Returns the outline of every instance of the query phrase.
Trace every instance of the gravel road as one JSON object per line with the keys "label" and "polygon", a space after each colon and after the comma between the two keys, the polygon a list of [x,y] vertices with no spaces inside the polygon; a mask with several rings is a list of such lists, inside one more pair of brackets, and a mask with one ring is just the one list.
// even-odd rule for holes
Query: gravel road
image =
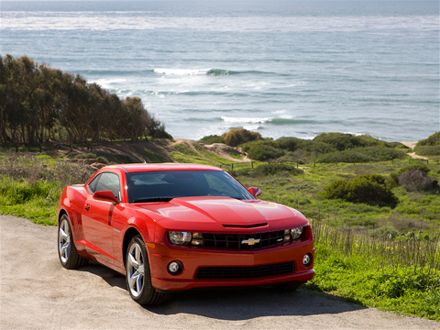
{"label": "gravel road", "polygon": [[29,328],[52,329],[132,329],[272,329],[327,329],[331,328],[384,329],[440,329],[440,324],[432,321],[401,316],[356,305],[328,295],[303,289],[295,293],[276,293],[267,288],[248,289],[197,291],[178,294],[174,300],[163,306],[154,308],[143,308],[132,301],[126,291],[124,278],[116,273],[101,266],[91,265],[76,271],[69,271],[62,268],[59,263],[56,251],[56,228],[36,225],[27,220],[8,216],[0,216],[0,329],[24,329]]}

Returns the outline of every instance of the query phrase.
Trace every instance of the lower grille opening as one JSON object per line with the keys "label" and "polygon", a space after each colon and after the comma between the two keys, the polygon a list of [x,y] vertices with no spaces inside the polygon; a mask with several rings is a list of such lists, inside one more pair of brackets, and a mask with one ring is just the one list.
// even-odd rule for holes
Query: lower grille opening
{"label": "lower grille opening", "polygon": [[250,278],[254,278],[287,274],[294,272],[294,265],[292,261],[288,263],[270,264],[271,265],[251,266],[252,267],[244,266],[222,267],[200,267],[196,274],[196,278],[201,279],[231,279]]}

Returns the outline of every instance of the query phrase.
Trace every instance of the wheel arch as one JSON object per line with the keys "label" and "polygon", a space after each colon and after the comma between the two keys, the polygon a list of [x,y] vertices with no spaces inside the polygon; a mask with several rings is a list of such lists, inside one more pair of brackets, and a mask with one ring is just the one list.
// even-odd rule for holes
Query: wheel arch
{"label": "wheel arch", "polygon": [[58,224],[60,222],[61,218],[63,215],[67,215],[68,218],[70,218],[68,212],[63,208],[61,208],[58,212],[57,220]]}
{"label": "wheel arch", "polygon": [[133,226],[131,226],[125,231],[122,244],[122,254],[124,265],[125,268],[126,258],[126,254],[128,247],[129,244],[133,237],[137,236],[138,235],[139,236],[145,241],[139,229]]}

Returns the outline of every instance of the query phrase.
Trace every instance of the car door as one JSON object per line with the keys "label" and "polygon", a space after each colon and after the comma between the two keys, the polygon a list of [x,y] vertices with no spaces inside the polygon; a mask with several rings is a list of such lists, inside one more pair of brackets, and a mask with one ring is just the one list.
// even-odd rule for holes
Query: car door
{"label": "car door", "polygon": [[89,252],[96,257],[99,261],[114,263],[113,240],[114,233],[111,225],[111,221],[115,207],[115,203],[107,200],[93,198],[93,193],[97,191],[109,190],[113,192],[115,196],[120,200],[120,179],[118,174],[111,172],[103,172],[96,177],[88,186],[90,192],[84,206],[82,220],[85,240],[87,241],[87,245]]}

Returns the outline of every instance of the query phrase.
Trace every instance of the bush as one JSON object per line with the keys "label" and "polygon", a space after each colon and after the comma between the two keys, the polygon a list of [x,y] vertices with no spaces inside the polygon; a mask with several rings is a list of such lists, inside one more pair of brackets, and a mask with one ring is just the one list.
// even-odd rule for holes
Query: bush
{"label": "bush", "polygon": [[428,156],[433,156],[440,155],[440,131],[433,134],[427,138],[419,141],[416,145],[414,149],[417,154]]}
{"label": "bush", "polygon": [[255,132],[249,131],[243,128],[231,128],[229,131],[223,134],[224,143],[230,146],[237,146],[244,143],[251,141],[259,140],[263,137],[257,132]]}
{"label": "bush", "polygon": [[347,150],[341,152],[341,151],[329,153],[323,155],[319,157],[318,158],[318,162],[325,163],[336,163],[340,162],[353,163],[359,163],[372,161],[371,158],[366,155],[365,155],[360,152],[353,150]]}
{"label": "bush", "polygon": [[440,145],[436,145],[430,146],[426,145],[428,146],[416,146],[415,149],[414,149],[417,154],[427,156],[436,156],[440,155]]}
{"label": "bush", "polygon": [[380,145],[384,145],[384,142],[366,135],[359,136],[355,136],[351,134],[337,133],[322,133],[313,139],[314,142],[319,142],[329,144],[335,147],[339,150],[343,150],[361,147]]}
{"label": "bush", "polygon": [[255,174],[260,175],[272,175],[277,174],[281,172],[286,172],[291,175],[295,175],[304,174],[303,170],[299,169],[292,165],[280,163],[269,163],[267,164],[259,165],[254,171]]}
{"label": "bush", "polygon": [[386,181],[385,177],[377,175],[361,175],[363,176],[358,176],[349,180],[340,180],[334,182],[325,188],[324,196],[329,199],[342,199],[350,202],[359,203],[365,203],[371,205],[395,207],[398,203],[398,199],[386,185]]}
{"label": "bush", "polygon": [[286,150],[293,152],[300,148],[302,149],[309,141],[301,139],[294,137],[281,137],[275,141],[277,147]]}
{"label": "bush", "polygon": [[417,146],[440,146],[440,131],[433,134],[427,138],[419,141],[416,145]]}
{"label": "bush", "polygon": [[205,136],[200,139],[199,142],[206,144],[221,143],[225,143],[223,137],[218,135],[207,135],[209,136]]}
{"label": "bush", "polygon": [[369,162],[376,161],[383,161],[403,158],[406,154],[403,151],[387,147],[379,146],[375,146],[371,147],[365,147],[346,150],[328,153],[321,156],[318,159],[319,162],[328,163],[344,162],[351,163]]}
{"label": "bush", "polygon": [[284,155],[284,151],[275,147],[273,141],[269,140],[261,140],[259,141],[255,141],[247,143],[242,146],[243,150],[247,153],[250,158],[256,160],[264,161],[276,159]]}
{"label": "bush", "polygon": [[401,173],[398,177],[398,184],[404,187],[408,191],[426,191],[435,190],[439,188],[437,181],[427,175],[427,172],[419,169],[412,169]]}

